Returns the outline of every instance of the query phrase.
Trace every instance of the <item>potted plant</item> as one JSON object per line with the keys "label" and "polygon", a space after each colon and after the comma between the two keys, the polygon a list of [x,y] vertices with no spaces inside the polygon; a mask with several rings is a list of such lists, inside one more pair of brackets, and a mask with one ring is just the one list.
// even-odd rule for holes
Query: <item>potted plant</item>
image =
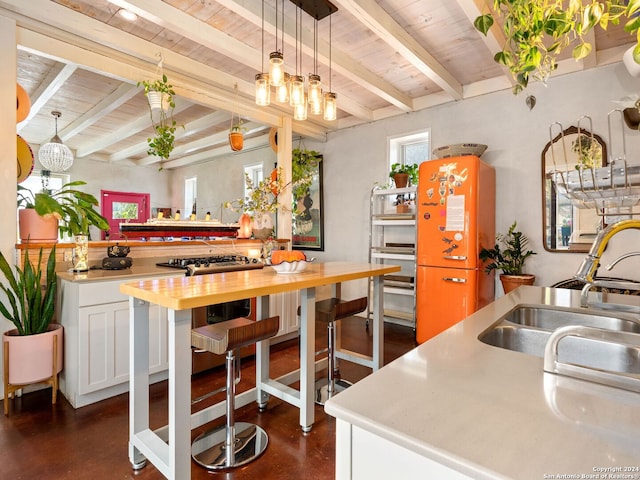
{"label": "potted plant", "polygon": [[276,170],[276,175],[272,175],[255,184],[249,176],[245,174],[245,182],[249,196],[222,203],[224,207],[250,215],[253,222],[253,237],[265,239],[272,235],[273,231],[273,224],[270,214],[276,212],[279,207],[278,197],[285,187],[283,176],[281,171]]}
{"label": "potted plant", "polygon": [[142,86],[149,101],[149,105],[151,121],[154,131],[154,136],[147,138],[148,147],[147,154],[161,159],[161,164],[159,170],[163,170],[162,161],[168,159],[174,147],[177,124],[173,117],[173,112],[175,108],[175,92],[173,89],[173,85],[169,83],[165,73],[160,79],[139,81],[137,85]]}
{"label": "potted plant", "polygon": [[[101,230],[109,230],[108,220],[92,208],[99,204],[95,196],[74,188],[87,183],[83,181],[75,181],[63,185],[60,189],[53,191],[44,190],[35,194],[28,188],[18,185],[18,199],[17,204],[18,208],[24,207],[20,214],[25,210],[31,210],[26,214],[34,214],[46,218],[55,218],[59,224],[58,228],[61,236],[89,235],[89,227],[94,226]],[[21,240],[29,241],[30,235],[27,229],[20,223]],[[57,233],[53,240],[57,240]]]}
{"label": "potted plant", "polygon": [[397,188],[403,188],[410,184],[413,185],[417,185],[418,181],[418,164],[410,164],[394,163],[388,176],[393,179]]}
{"label": "potted plant", "polygon": [[0,270],[6,280],[0,283],[0,288],[8,300],[0,300],[0,313],[14,324],[15,328],[3,333],[3,351],[5,362],[3,383],[5,395],[4,414],[8,414],[8,399],[17,390],[28,384],[45,382],[52,385],[52,403],[56,403],[57,391],[57,376],[62,368],[62,340],[63,330],[61,325],[52,323],[55,310],[56,286],[56,246],[54,245],[47,257],[45,279],[42,270],[43,252],[41,247],[37,263],[33,264],[25,250],[24,267],[11,267],[0,251]]}
{"label": "potted plant", "polygon": [[230,131],[228,135],[229,141],[230,146],[233,151],[241,151],[243,148],[243,138],[244,134],[247,130],[243,123],[243,119],[239,119],[237,123],[232,124]]}
{"label": "potted plant", "polygon": [[137,83],[138,87],[142,86],[149,102],[150,109],[155,110],[159,109],[166,112],[175,108],[175,103],[174,99],[175,93],[173,86],[169,83],[166,74],[163,74],[160,79],[150,80],[144,80]]}
{"label": "potted plant", "polygon": [[485,273],[490,273],[495,270],[499,270],[503,272],[500,277],[505,293],[507,293],[521,285],[533,285],[536,276],[523,273],[523,269],[526,259],[536,253],[531,250],[527,250],[528,239],[523,233],[516,230],[517,222],[514,221],[506,235],[499,233],[496,237],[497,242],[493,248],[489,249],[483,248],[478,257],[483,261],[492,261],[485,268]]}
{"label": "potted plant", "polygon": [[[577,61],[591,54],[592,46],[584,39],[597,24],[605,30],[610,21],[614,25],[624,18],[628,19],[624,29],[634,35],[640,27],[640,21],[637,16],[640,5],[640,0],[631,0],[624,5],[618,2],[574,1],[569,2],[538,0],[493,0],[493,8],[495,15],[503,17],[502,31],[505,38],[504,48],[493,57],[495,61],[507,67],[516,81],[513,92],[517,94],[527,87],[530,77],[546,82],[549,76],[557,67],[557,59],[564,48],[572,46],[572,55]],[[474,22],[475,28],[486,35],[494,23],[494,14],[489,13],[477,17]],[[637,63],[640,59],[640,44],[636,44],[632,55]]]}

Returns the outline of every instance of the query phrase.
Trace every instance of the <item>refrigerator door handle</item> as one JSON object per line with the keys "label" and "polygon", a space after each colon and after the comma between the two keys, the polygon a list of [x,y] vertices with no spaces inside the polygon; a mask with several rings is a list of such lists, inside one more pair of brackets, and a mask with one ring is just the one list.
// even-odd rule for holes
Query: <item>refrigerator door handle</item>
{"label": "refrigerator door handle", "polygon": [[442,256],[443,259],[452,260],[466,261],[468,257],[464,256]]}
{"label": "refrigerator door handle", "polygon": [[466,283],[466,279],[465,278],[449,277],[442,277],[442,280],[456,283]]}

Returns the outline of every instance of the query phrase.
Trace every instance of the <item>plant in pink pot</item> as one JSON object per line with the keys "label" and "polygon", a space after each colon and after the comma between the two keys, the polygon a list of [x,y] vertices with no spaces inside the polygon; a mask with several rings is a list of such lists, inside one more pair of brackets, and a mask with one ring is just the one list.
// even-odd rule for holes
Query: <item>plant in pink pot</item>
{"label": "plant in pink pot", "polygon": [[3,412],[8,416],[9,398],[26,385],[37,383],[46,383],[52,386],[52,403],[56,402],[58,383],[58,375],[62,368],[63,358],[63,329],[61,325],[53,323],[56,293],[56,249],[54,244],[46,260],[46,271],[42,270],[43,260],[43,251],[41,247],[37,263],[32,263],[25,249],[24,267],[11,266],[0,251],[0,271],[4,277],[0,287],[7,299],[0,301],[0,313],[14,324],[15,328],[3,333],[3,379],[5,399]]}

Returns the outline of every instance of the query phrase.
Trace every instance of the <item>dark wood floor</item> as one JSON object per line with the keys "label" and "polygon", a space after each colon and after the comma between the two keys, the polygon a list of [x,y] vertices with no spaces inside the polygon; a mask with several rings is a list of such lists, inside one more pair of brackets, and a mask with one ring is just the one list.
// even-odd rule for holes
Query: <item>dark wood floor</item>
{"label": "dark wood floor", "polygon": [[[124,394],[95,404],[74,410],[61,394],[55,406],[50,405],[51,391],[46,389],[11,400],[9,417],[0,416],[0,479],[69,479],[80,480],[127,479],[152,480],[165,478],[150,464],[136,474],[132,471],[128,458],[128,395]],[[257,479],[308,479],[321,480],[334,478],[335,454],[335,419],[324,413],[323,407],[316,406],[314,427],[310,433],[303,433],[299,425],[299,411],[294,407],[272,397],[265,412],[260,413],[254,403],[237,410],[236,420],[255,423],[263,427],[269,435],[269,444],[265,453],[257,460],[241,468],[225,473],[209,473],[192,461],[192,479],[202,479],[214,477],[230,480]],[[410,328],[387,324],[385,328],[385,364],[414,348],[414,332]],[[343,345],[347,348],[370,354],[371,338],[362,318],[343,319]],[[271,372],[274,377],[296,368],[299,363],[298,342],[294,339],[272,348]],[[156,428],[166,424],[167,381],[151,386],[151,427]],[[191,396],[195,397],[224,384],[224,367],[193,376]],[[341,377],[355,382],[370,373],[369,369],[344,361],[340,363]],[[253,357],[242,361],[242,379],[238,391],[253,387],[255,379]],[[223,418],[193,431],[193,438],[206,428],[223,424]],[[224,398],[221,394],[204,402],[197,409]]]}

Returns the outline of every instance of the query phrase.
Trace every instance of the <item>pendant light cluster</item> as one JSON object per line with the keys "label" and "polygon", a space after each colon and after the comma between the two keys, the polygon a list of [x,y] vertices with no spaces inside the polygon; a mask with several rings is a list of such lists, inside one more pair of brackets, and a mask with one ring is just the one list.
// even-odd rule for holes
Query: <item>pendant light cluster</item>
{"label": "pendant light cluster", "polygon": [[[304,0],[291,0],[296,6],[296,25],[295,74],[290,74],[284,71],[284,0],[276,0],[276,49],[269,54],[269,71],[265,73],[264,64],[264,0],[262,4],[262,69],[255,77],[256,104],[260,106],[268,106],[271,101],[271,87],[274,87],[274,93],[275,101],[279,103],[288,103],[293,109],[293,119],[298,120],[306,120],[309,112],[313,115],[320,115],[324,113],[323,118],[328,121],[335,121],[337,114],[337,94],[331,91],[331,14],[337,11],[336,7],[327,0],[314,1]],[[318,73],[318,21],[329,15],[329,90],[323,93],[321,79]],[[302,73],[302,16],[303,10],[314,19],[313,73],[309,73],[307,83]],[[278,5],[280,1],[280,20]]]}

